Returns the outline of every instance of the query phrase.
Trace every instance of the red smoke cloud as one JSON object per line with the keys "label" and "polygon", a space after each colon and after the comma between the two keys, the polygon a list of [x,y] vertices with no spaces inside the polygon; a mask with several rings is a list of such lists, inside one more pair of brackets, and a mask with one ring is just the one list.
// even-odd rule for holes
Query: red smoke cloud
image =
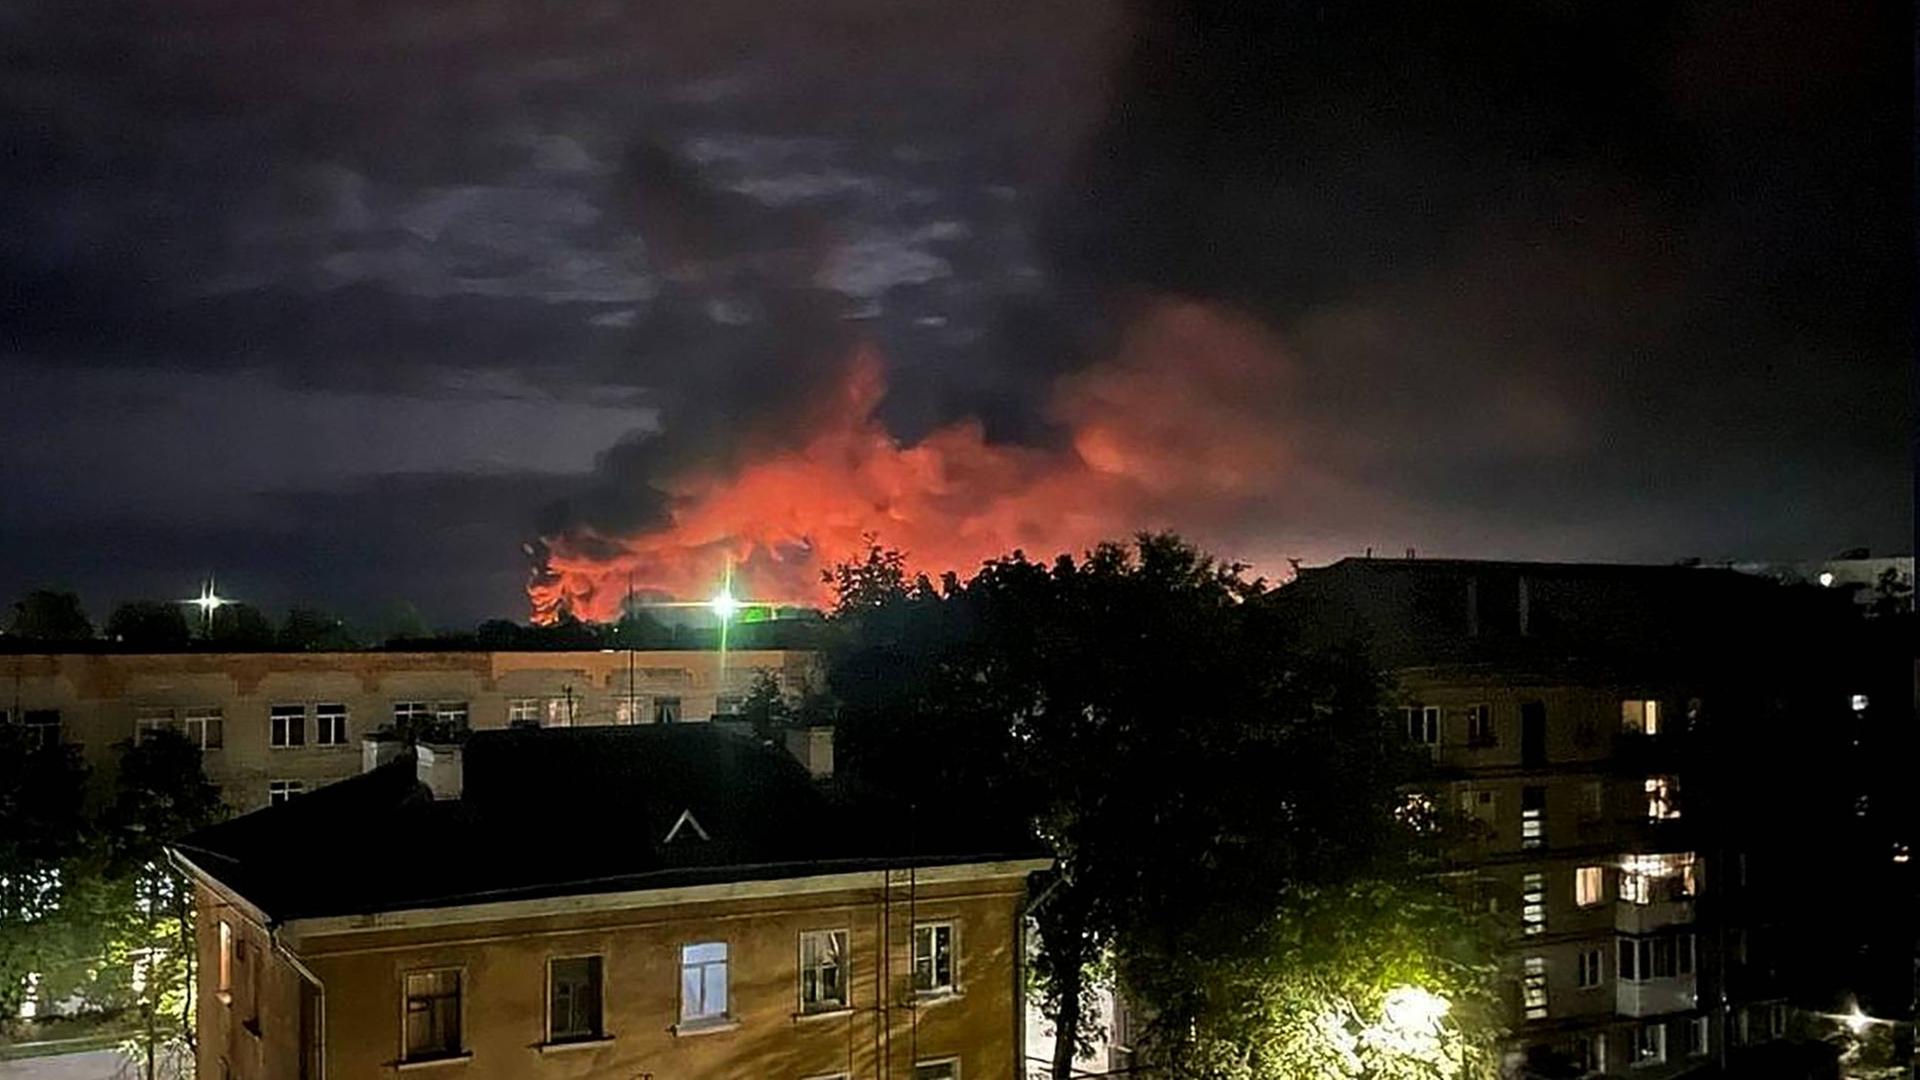
{"label": "red smoke cloud", "polygon": [[1073,436],[1065,449],[988,443],[978,422],[958,422],[904,446],[874,416],[886,390],[878,356],[863,351],[852,359],[830,407],[816,411],[817,429],[795,448],[764,454],[723,475],[695,469],[663,484],[669,503],[667,524],[633,536],[606,536],[577,532],[545,537],[550,559],[528,588],[536,621],[549,621],[565,609],[590,620],[616,617],[629,587],[691,600],[712,596],[729,564],[741,598],[770,602],[821,603],[828,599],[820,571],[863,552],[867,533],[904,552],[916,572],[970,571],[982,561],[1018,549],[1043,559],[1150,528],[1177,527],[1202,539],[1214,515],[1271,492],[1287,470],[1288,453],[1273,418],[1256,405],[1276,397],[1286,367],[1276,343],[1251,321],[1194,303],[1154,305],[1134,322],[1111,361],[1061,379],[1052,390],[1048,413]]}

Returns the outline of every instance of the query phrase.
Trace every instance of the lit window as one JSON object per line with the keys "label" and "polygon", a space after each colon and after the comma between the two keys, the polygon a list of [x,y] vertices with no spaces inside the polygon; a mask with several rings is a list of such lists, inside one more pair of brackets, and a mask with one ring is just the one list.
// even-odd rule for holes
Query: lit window
{"label": "lit window", "polygon": [[803,932],[800,936],[799,950],[801,1003],[801,1012],[818,1012],[845,1008],[847,1004],[847,965],[846,961],[848,934],[845,930]]}
{"label": "lit window", "polygon": [[441,701],[436,704],[435,716],[441,734],[466,731],[469,726],[469,707],[467,701]]}
{"label": "lit window", "polygon": [[1661,710],[1658,700],[1629,699],[1621,702],[1621,725],[1624,732],[1635,734],[1656,735],[1661,731]]}
{"label": "lit window", "polygon": [[915,925],[913,943],[913,983],[915,991],[921,994],[951,992],[954,988],[953,943],[953,926],[949,923],[932,923]]}
{"label": "lit window", "polygon": [[1497,733],[1494,724],[1491,706],[1486,704],[1478,704],[1467,707],[1468,744],[1473,747],[1491,747],[1497,745]]}
{"label": "lit window", "polygon": [[330,746],[345,745],[348,740],[348,709],[344,703],[322,703],[315,706],[316,734],[316,744]]}
{"label": "lit window", "polygon": [[948,1059],[944,1060],[915,1063],[913,1080],[959,1080],[959,1059]]}
{"label": "lit window", "polygon": [[1666,1029],[1663,1022],[1655,1021],[1636,1028],[1634,1046],[1634,1065],[1646,1065],[1666,1062]]}
{"label": "lit window", "polygon": [[1678,819],[1681,815],[1678,799],[1678,780],[1670,776],[1655,776],[1646,778],[1644,785],[1647,802],[1647,813],[1650,820],[1661,821]]}
{"label": "lit window", "polygon": [[577,700],[570,695],[565,696],[549,698],[546,704],[546,727],[569,727],[573,725],[578,709]]}
{"label": "lit window", "polygon": [[1577,956],[1577,985],[1582,988],[1594,988],[1602,985],[1604,978],[1604,950],[1599,948],[1583,949]]}
{"label": "lit window", "polygon": [[410,973],[405,976],[405,1044],[403,1060],[411,1062],[458,1056],[462,1053],[462,975],[458,969]]}
{"label": "lit window", "polygon": [[218,923],[218,958],[217,989],[220,994],[230,994],[232,987],[232,975],[234,947],[232,927],[227,921],[221,919]]}
{"label": "lit window", "polygon": [[508,726],[539,726],[540,702],[535,698],[518,698],[509,700],[507,718]]}
{"label": "lit window", "polygon": [[[32,709],[23,711],[20,718],[28,749],[40,749],[59,745],[61,741],[61,712],[56,709]],[[5,714],[0,712],[0,721],[4,721]]]}
{"label": "lit window", "polygon": [[1691,1019],[1687,1026],[1687,1052],[1689,1056],[1704,1056],[1711,1052],[1711,1016],[1699,1016]]}
{"label": "lit window", "polygon": [[1529,935],[1542,934],[1546,927],[1545,878],[1543,873],[1525,873],[1522,880],[1521,917],[1523,932]]}
{"label": "lit window", "polygon": [[1523,848],[1536,848],[1546,846],[1546,797],[1547,789],[1543,786],[1529,786],[1522,789],[1521,835]]}
{"label": "lit window", "polygon": [[681,722],[681,699],[676,696],[664,696],[653,698],[653,722],[661,724],[672,724]]}
{"label": "lit window", "polygon": [[728,944],[719,942],[686,945],[681,948],[681,999],[680,1018],[682,1023],[723,1020],[728,1013]]}
{"label": "lit window", "polygon": [[1546,961],[1544,957],[1530,956],[1523,960],[1522,995],[1525,1018],[1529,1020],[1545,1019],[1548,1014],[1548,987]]}
{"label": "lit window", "polygon": [[599,955],[553,959],[549,963],[549,1042],[593,1040],[602,1037],[602,963]]}
{"label": "lit window", "polygon": [[297,780],[271,780],[268,784],[268,801],[270,806],[276,806],[287,802],[306,791],[304,782]]}
{"label": "lit window", "polygon": [[1409,741],[1427,745],[1437,745],[1439,741],[1441,709],[1437,706],[1412,705],[1401,708],[1404,730]]}
{"label": "lit window", "polygon": [[287,748],[303,746],[305,742],[306,724],[306,707],[299,704],[279,704],[270,706],[269,714],[270,724],[270,748]]}
{"label": "lit window", "polygon": [[1865,712],[1869,706],[1869,697],[1865,694],[1853,694],[1851,697],[1851,708],[1853,712],[1858,713]]}
{"label": "lit window", "polygon": [[630,696],[621,696],[615,700],[615,723],[619,725],[630,725],[639,723],[645,708],[637,698]]}
{"label": "lit window", "polygon": [[1603,903],[1605,899],[1605,878],[1603,866],[1578,866],[1575,871],[1574,890],[1576,906],[1589,907]]}
{"label": "lit window", "polygon": [[718,695],[716,699],[715,715],[729,717],[738,715],[745,700],[744,695],[736,693]]}
{"label": "lit window", "polygon": [[1620,899],[1638,904],[1675,901],[1696,895],[1697,890],[1697,871],[1694,853],[1664,853],[1623,856],[1621,863]]}

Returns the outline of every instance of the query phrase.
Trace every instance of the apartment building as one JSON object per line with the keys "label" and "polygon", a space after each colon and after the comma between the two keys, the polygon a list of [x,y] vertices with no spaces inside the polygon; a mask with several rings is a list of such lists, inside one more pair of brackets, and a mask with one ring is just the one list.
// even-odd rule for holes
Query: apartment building
{"label": "apartment building", "polygon": [[1330,638],[1361,641],[1395,680],[1400,725],[1411,748],[1432,758],[1426,797],[1457,814],[1466,839],[1454,854],[1455,877],[1469,902],[1505,921],[1512,1036],[1509,1075],[1551,1077],[1626,1075],[1651,1079],[1701,1072],[1739,1072],[1764,1056],[1771,1075],[1804,1075],[1782,1065],[1809,1048],[1784,1044],[1796,971],[1792,955],[1798,928],[1832,917],[1805,872],[1807,845],[1819,832],[1808,768],[1823,752],[1822,718],[1843,719],[1849,699],[1814,641],[1836,617],[1832,603],[1749,576],[1711,569],[1408,559],[1352,559],[1301,573],[1282,595]]}
{"label": "apartment building", "polygon": [[1047,867],[1023,829],[993,826],[977,810],[903,818],[862,806],[836,790],[823,761],[824,732],[795,733],[794,757],[716,724],[476,731],[462,743],[389,754],[391,743],[370,746],[363,775],[213,827],[178,844],[174,856],[197,883],[200,1075],[239,1080],[422,1075],[491,1078],[583,1077],[1014,1078],[1022,1056],[1019,928],[1029,874]]}
{"label": "apartment building", "polygon": [[294,797],[359,772],[361,736],[388,727],[484,730],[520,726],[554,727],[694,722],[732,713],[760,675],[770,676],[789,695],[799,695],[815,676],[815,653],[793,651],[495,652],[483,651],[294,653],[18,654],[0,656],[0,722],[15,720],[47,739],[78,744],[97,774],[111,774],[117,745],[159,728],[181,732],[203,748],[205,770],[235,810],[245,811]]}

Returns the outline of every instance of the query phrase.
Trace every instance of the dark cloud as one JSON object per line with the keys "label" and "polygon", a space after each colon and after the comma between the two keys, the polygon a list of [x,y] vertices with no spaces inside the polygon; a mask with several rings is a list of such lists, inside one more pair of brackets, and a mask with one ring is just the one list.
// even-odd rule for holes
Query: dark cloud
{"label": "dark cloud", "polygon": [[[1254,557],[1408,544],[1460,554],[1659,558],[1791,554],[1907,545],[1910,31],[1900,6],[1219,3],[594,2],[230,3],[215,11],[128,0],[87,16],[51,1],[7,8],[0,127],[0,378],[19,389],[0,411],[21,451],[0,459],[0,499],[15,522],[2,589],[37,581],[42,550],[94,591],[165,592],[216,562],[367,605],[400,593],[455,616],[512,610],[520,543],[535,533],[625,534],[661,523],[673,481],[691,469],[723,473],[806,441],[861,348],[883,358],[889,389],[878,416],[906,443],[969,416],[990,439],[1066,452],[1078,435],[1057,413],[1061,378],[1107,370],[1138,315],[1169,295],[1256,315],[1272,333],[1267,357],[1179,415],[1283,433],[1289,466],[1258,499],[1167,510],[1168,520]],[[467,523],[445,536],[394,506],[399,499]],[[336,539],[306,547],[282,520]]]}

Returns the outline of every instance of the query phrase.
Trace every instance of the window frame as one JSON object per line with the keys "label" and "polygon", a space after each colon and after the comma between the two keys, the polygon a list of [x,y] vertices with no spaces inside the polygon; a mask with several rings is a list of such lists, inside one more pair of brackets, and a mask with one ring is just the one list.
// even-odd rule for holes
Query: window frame
{"label": "window frame", "polygon": [[[910,963],[910,979],[915,995],[922,997],[933,997],[956,994],[961,990],[958,924],[952,919],[915,921],[912,928]],[[938,949],[933,950],[929,960],[929,986],[922,988],[919,981],[919,943],[922,930],[933,931],[945,930],[947,945],[947,980],[943,983],[936,982]],[[937,940],[939,934],[935,933],[933,940]]]}
{"label": "window frame", "polygon": [[1521,982],[1521,1002],[1524,1019],[1530,1021],[1547,1019],[1550,1013],[1549,994],[1549,980],[1546,957],[1538,955],[1523,956]]}
{"label": "window frame", "polygon": [[234,937],[232,925],[228,920],[222,918],[217,920],[217,970],[216,997],[224,1004],[231,1004],[232,977],[234,957]]}
{"label": "window frame", "polygon": [[[1630,1067],[1638,1068],[1664,1064],[1670,1059],[1665,1020],[1651,1020],[1638,1025],[1634,1030],[1634,1039]],[[1652,1056],[1643,1056],[1643,1039],[1649,1032],[1658,1036],[1653,1041],[1658,1047]]]}
{"label": "window frame", "polygon": [[[1547,826],[1547,806],[1548,790],[1546,785],[1526,785],[1521,788],[1521,847],[1528,849],[1542,849],[1548,845]],[[1528,805],[1537,801],[1537,805]]]}
{"label": "window frame", "polygon": [[[576,1043],[604,1041],[612,1037],[606,1031],[606,969],[605,954],[597,952],[549,956],[546,964],[545,1045],[568,1045]],[[555,966],[560,963],[583,960],[592,962],[591,968],[593,987],[593,1023],[590,1031],[557,1032],[553,1024],[556,995]]]}
{"label": "window frame", "polygon": [[1467,746],[1474,749],[1485,749],[1499,746],[1498,729],[1490,703],[1477,703],[1467,706],[1465,711],[1467,723]]}
{"label": "window frame", "polygon": [[1587,909],[1604,905],[1607,899],[1606,878],[1605,866],[1600,864],[1577,865],[1574,869],[1574,885],[1573,894],[1576,908]]}
{"label": "window frame", "polygon": [[1705,1057],[1711,1053],[1712,1017],[1704,1014],[1689,1019],[1687,1023],[1687,1038],[1686,1057]]}
{"label": "window frame", "polygon": [[152,705],[148,706],[136,706],[134,710],[134,734],[136,743],[142,742],[153,732],[163,730],[171,731],[184,736],[179,707],[170,705]]}
{"label": "window frame", "polygon": [[542,711],[540,697],[517,697],[507,699],[506,723],[510,727],[517,725],[526,726],[540,726]]}
{"label": "window frame", "polygon": [[[344,702],[316,702],[312,707],[315,729],[314,746],[342,746],[350,744],[350,707]],[[329,739],[329,735],[338,736]]]}
{"label": "window frame", "polygon": [[[700,940],[683,942],[678,946],[678,1017],[677,1028],[698,1028],[725,1025],[734,1021],[732,1011],[733,987],[731,973],[732,950],[730,942],[725,940]],[[724,995],[721,1010],[689,1015],[686,994],[686,973],[689,967],[688,950],[708,945],[718,945],[724,952],[722,958],[716,961],[700,961],[693,964],[700,969],[701,1005],[707,1006],[707,969],[718,964],[723,970]]]}
{"label": "window frame", "polygon": [[[63,719],[60,708],[20,709],[18,724],[35,750],[62,745]],[[0,710],[0,723],[4,723],[7,714]]]}
{"label": "window frame", "polygon": [[1546,875],[1542,872],[1524,872],[1522,876],[1521,893],[1521,919],[1523,934],[1531,936],[1545,934],[1547,925]]}
{"label": "window frame", "polygon": [[1632,735],[1657,736],[1662,733],[1664,722],[1664,710],[1660,701],[1653,698],[1622,698],[1621,703],[1621,719],[1623,732]]}
{"label": "window frame", "polygon": [[[849,927],[800,930],[797,937],[797,989],[800,1015],[814,1015],[844,1012],[851,1008],[851,935]],[[839,996],[837,1000],[821,998],[809,1002],[807,992],[808,973],[807,954],[808,939],[821,938],[839,938],[838,957],[838,972]],[[822,966],[816,961],[812,969],[816,976],[816,989],[818,985],[817,973]]]}
{"label": "window frame", "polygon": [[[269,708],[269,749],[288,749],[303,748],[306,744],[306,732],[309,707],[306,703],[270,703]],[[297,727],[289,722],[298,720]],[[298,710],[297,715],[292,710]]]}
{"label": "window frame", "polygon": [[1436,748],[1441,743],[1442,711],[1440,706],[1412,703],[1399,707],[1402,718],[1402,732],[1409,743]]}
{"label": "window frame", "polygon": [[[402,1066],[431,1062],[459,1060],[471,1057],[468,1041],[466,974],[466,965],[441,965],[431,967],[402,970],[399,976],[399,1002],[400,1020],[398,1061]],[[408,980],[414,976],[436,975],[450,973],[456,976],[457,1026],[454,1048],[429,1055],[411,1056],[409,1050],[410,1036],[409,1025],[412,997],[408,988]]]}
{"label": "window frame", "polygon": [[1605,985],[1605,951],[1603,947],[1587,947],[1580,950],[1576,955],[1576,986],[1580,989],[1598,989]]}
{"label": "window frame", "polygon": [[[283,805],[307,793],[306,781],[296,778],[284,778],[268,780],[268,807]],[[276,786],[281,790],[276,793]]]}
{"label": "window frame", "polygon": [[914,1080],[920,1080],[920,1070],[945,1066],[950,1067],[949,1080],[962,1080],[961,1059],[958,1055],[918,1060],[914,1062],[912,1074]]}
{"label": "window frame", "polygon": [[658,724],[672,724],[684,722],[684,703],[680,695],[654,695],[649,702],[649,712],[652,718],[651,722]]}

